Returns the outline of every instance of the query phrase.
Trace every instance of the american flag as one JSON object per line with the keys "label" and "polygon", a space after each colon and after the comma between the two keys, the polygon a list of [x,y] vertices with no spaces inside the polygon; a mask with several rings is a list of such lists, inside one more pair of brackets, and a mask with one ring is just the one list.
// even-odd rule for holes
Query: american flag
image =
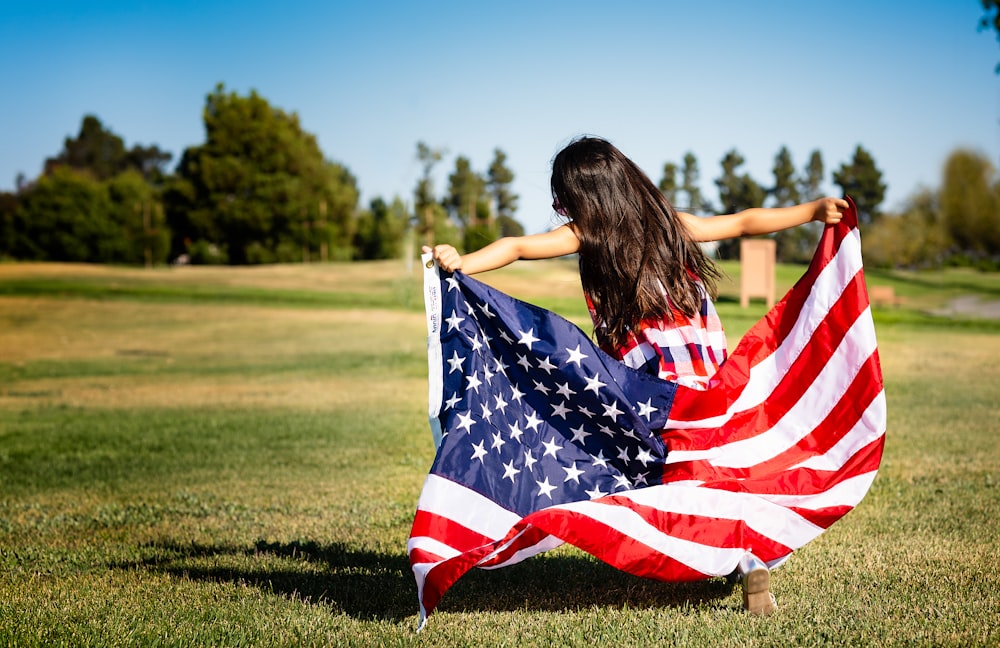
{"label": "american flag", "polygon": [[498,569],[567,542],[630,574],[675,582],[730,574],[748,550],[774,568],[858,504],[873,481],[881,459],[886,420],[884,389],[863,270],[854,205],[840,224],[826,227],[809,269],[788,294],[745,335],[705,391],[694,390],[629,369],[600,350],[581,329],[553,313],[519,301],[466,276],[440,272],[431,261],[425,274],[431,422],[438,451],[420,496],[408,544],[409,559],[417,583],[421,627],[451,585],[472,567]]}

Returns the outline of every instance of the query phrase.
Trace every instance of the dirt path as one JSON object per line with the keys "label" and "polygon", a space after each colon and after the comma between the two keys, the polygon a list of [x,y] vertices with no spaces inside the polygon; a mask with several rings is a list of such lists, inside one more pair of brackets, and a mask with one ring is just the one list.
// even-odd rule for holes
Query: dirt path
{"label": "dirt path", "polygon": [[964,296],[952,300],[946,307],[935,311],[935,314],[947,316],[959,316],[972,317],[986,319],[1000,319],[1000,301],[984,301],[975,296]]}

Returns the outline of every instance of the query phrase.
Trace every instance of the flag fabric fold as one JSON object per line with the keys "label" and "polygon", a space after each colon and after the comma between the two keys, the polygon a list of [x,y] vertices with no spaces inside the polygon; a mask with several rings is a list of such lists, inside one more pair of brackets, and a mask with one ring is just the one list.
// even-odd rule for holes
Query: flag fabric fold
{"label": "flag fabric fold", "polygon": [[428,324],[429,414],[438,450],[418,502],[407,549],[418,589],[421,627],[449,587],[471,568],[502,568],[567,542],[630,574],[674,582],[728,575],[748,550],[774,567],[855,507],[868,491],[880,464],[886,424],[885,395],[863,270],[854,204],[839,224],[826,227],[807,273],[743,338],[703,392],[630,369],[600,350],[584,331],[554,313],[517,300],[460,273],[446,274],[425,257],[425,302]]}

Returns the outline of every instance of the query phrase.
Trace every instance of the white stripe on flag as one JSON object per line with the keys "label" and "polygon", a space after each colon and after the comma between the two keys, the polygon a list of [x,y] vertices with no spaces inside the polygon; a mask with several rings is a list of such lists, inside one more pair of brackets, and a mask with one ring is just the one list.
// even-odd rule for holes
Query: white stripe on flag
{"label": "white stripe on flag", "polygon": [[878,471],[870,471],[845,480],[820,493],[805,495],[789,495],[773,494],[759,495],[764,499],[784,507],[791,507],[801,509],[816,510],[824,508],[845,506],[854,507],[861,501],[869,489]]}
{"label": "white stripe on flag", "polygon": [[447,544],[443,543],[436,539],[428,536],[412,536],[407,543],[407,552],[410,553],[414,549],[419,549],[438,556],[442,559],[448,559],[460,554],[461,552]]}
{"label": "white stripe on flag", "polygon": [[793,467],[827,471],[839,471],[855,453],[880,437],[885,433],[886,411],[886,400],[884,389],[876,396],[850,431],[846,434],[832,447],[823,454],[814,456]]}
{"label": "white stripe on flag", "polygon": [[794,325],[777,350],[751,370],[752,376],[748,384],[732,407],[732,411],[743,411],[754,408],[764,402],[798,358],[802,351],[840,298],[847,286],[854,278],[862,267],[860,243],[855,230],[852,236],[845,238],[833,260],[820,273],[801,309]]}
{"label": "white stripe on flag", "polygon": [[631,538],[657,552],[680,562],[695,570],[710,576],[727,575],[734,570],[741,556],[745,554],[745,548],[723,548],[706,545],[668,535],[651,525],[637,512],[619,505],[602,503],[599,499],[560,505],[556,508],[577,513],[616,530],[620,534]]}
{"label": "white stripe on flag", "polygon": [[862,267],[859,236],[854,229],[843,241],[835,257],[821,272],[813,286],[791,330],[775,351],[752,368],[746,387],[725,414],[700,420],[688,421],[669,419],[664,427],[675,429],[700,429],[721,427],[730,420],[735,412],[744,411],[760,405],[767,399],[784,376],[787,368],[791,366],[850,282]]}
{"label": "white stripe on flag", "polygon": [[449,519],[473,531],[490,538],[494,541],[504,537],[511,528],[521,519],[519,515],[500,506],[488,498],[459,484],[430,473],[425,482],[418,504],[418,509],[430,512]]}
{"label": "white stripe on flag", "polygon": [[[503,562],[494,565],[480,566],[484,569],[495,569],[515,564],[540,553],[554,549],[565,543],[555,536],[547,535],[539,541],[529,546],[523,547],[518,550],[509,558]],[[519,539],[528,530],[533,527],[529,526],[509,542],[504,543],[503,547],[499,548],[481,561],[479,562],[485,562],[492,559],[496,555],[500,553]]]}
{"label": "white stripe on flag", "polygon": [[779,543],[793,548],[801,546],[821,533],[823,529],[794,512],[784,507],[764,500],[759,494],[727,491],[701,487],[679,487],[673,484],[664,484],[626,492],[620,495],[639,504],[677,514],[704,516],[708,511],[712,518],[743,520],[755,531]]}
{"label": "white stripe on flag", "polygon": [[[736,468],[751,467],[785,452],[822,423],[877,347],[874,328],[867,310],[856,320],[820,372],[800,398],[773,427],[752,437],[704,450],[678,450],[668,453],[665,464],[695,461],[708,461],[714,466]],[[731,407],[725,418],[729,419],[736,412]]]}
{"label": "white stripe on flag", "polygon": [[712,464],[719,467],[746,468],[760,464],[790,449],[822,423],[854,380],[877,347],[874,330],[869,317],[862,315],[849,330],[827,363],[799,399],[772,428],[767,431],[739,441],[722,445],[719,452],[711,460]]}

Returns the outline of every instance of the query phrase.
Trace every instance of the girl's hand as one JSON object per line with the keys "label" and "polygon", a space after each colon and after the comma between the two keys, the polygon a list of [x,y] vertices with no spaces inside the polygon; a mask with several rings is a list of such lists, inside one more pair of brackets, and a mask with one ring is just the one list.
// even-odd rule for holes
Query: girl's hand
{"label": "girl's hand", "polygon": [[849,208],[849,204],[845,199],[827,197],[815,201],[815,208],[812,220],[822,222],[829,225],[839,223],[843,217],[843,213]]}
{"label": "girl's hand", "polygon": [[432,253],[439,266],[449,272],[453,272],[462,269],[462,257],[453,246],[445,244],[439,244],[432,248],[428,246],[422,246],[423,253]]}

